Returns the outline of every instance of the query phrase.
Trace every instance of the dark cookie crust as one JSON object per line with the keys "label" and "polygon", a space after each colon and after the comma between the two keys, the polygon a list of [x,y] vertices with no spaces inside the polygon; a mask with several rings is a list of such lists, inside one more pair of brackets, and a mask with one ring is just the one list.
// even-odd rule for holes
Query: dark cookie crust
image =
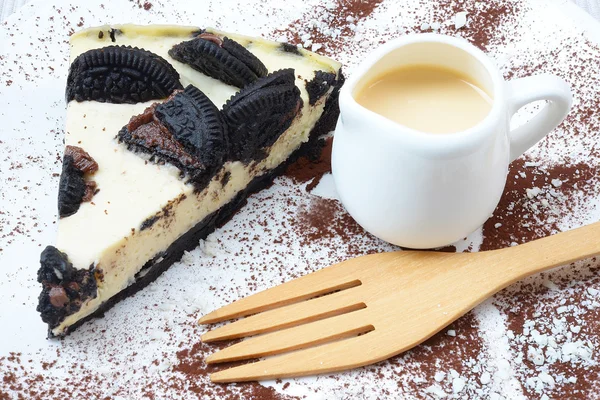
{"label": "dark cookie crust", "polygon": [[[63,336],[72,332],[89,320],[103,316],[105,312],[118,302],[134,294],[155,280],[174,263],[180,260],[184,252],[196,248],[198,241],[205,238],[217,228],[228,222],[245,203],[248,196],[269,186],[275,177],[284,172],[288,166],[302,156],[315,156],[321,149],[322,142],[321,137],[331,131],[335,126],[339,113],[338,101],[337,96],[344,79],[340,71],[338,80],[331,96],[326,103],[325,109],[323,114],[311,132],[309,141],[304,144],[283,163],[275,169],[264,175],[256,178],[229,203],[214,213],[208,216],[176,241],[164,252],[158,255],[146,264],[136,278],[136,282],[101,305],[98,310],[69,327]],[[54,337],[50,329],[48,337]]]}
{"label": "dark cookie crust", "polygon": [[38,282],[42,283],[43,289],[39,296],[37,310],[41,315],[42,320],[49,325],[49,330],[54,328],[69,315],[73,314],[79,310],[83,302],[96,297],[97,289],[95,270],[93,266],[86,270],[75,269],[68,259],[67,255],[52,246],[48,246],[41,254],[40,261],[41,266],[38,272]]}

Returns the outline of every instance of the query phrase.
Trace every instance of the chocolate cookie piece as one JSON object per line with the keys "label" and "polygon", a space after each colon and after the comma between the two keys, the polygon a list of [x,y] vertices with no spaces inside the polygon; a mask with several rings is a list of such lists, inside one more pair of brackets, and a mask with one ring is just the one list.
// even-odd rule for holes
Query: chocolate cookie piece
{"label": "chocolate cookie piece", "polygon": [[59,185],[58,202],[58,211],[61,218],[70,216],[77,212],[82,202],[91,200],[97,189],[95,181],[86,181],[84,175],[92,174],[97,171],[98,165],[92,157],[81,148],[74,146],[66,146],[65,153],[63,160],[63,166]]}
{"label": "chocolate cookie piece", "polygon": [[230,99],[224,106],[222,112],[224,121],[227,126],[231,146],[230,159],[246,162],[264,157],[264,149],[274,143],[279,137],[291,124],[297,113],[302,106],[300,91],[295,84],[295,74],[293,69],[283,69],[269,75],[244,88]]}
{"label": "chocolate cookie piece", "polygon": [[84,301],[97,296],[97,286],[94,267],[92,266],[88,269],[79,270],[75,269],[65,253],[52,246],[47,246],[41,254],[40,261],[41,266],[38,272],[38,282],[42,284],[43,288],[38,300],[37,310],[41,315],[43,321],[49,324],[50,329],[58,326],[65,317],[78,311]]}
{"label": "chocolate cookie piece", "polygon": [[76,213],[79,208],[86,191],[86,185],[83,177],[83,173],[74,166],[73,158],[69,156],[65,156],[63,160],[63,166],[59,185],[58,202],[58,213],[61,218],[67,217]]}
{"label": "chocolate cookie piece", "polygon": [[297,46],[289,43],[284,42],[282,43],[281,43],[280,47],[283,52],[290,53],[298,56],[302,56],[302,54],[299,50]]}
{"label": "chocolate cookie piece", "polygon": [[324,95],[328,92],[330,88],[336,84],[336,74],[328,72],[320,71],[316,71],[315,76],[311,81],[306,82],[306,87],[309,97],[309,104],[313,105]]}
{"label": "chocolate cookie piece", "polygon": [[228,84],[241,88],[253,82],[260,77],[266,76],[268,70],[261,61],[243,46],[233,40],[226,37],[221,37],[211,33],[203,32],[193,39],[176,45],[169,51],[169,55],[176,60],[188,64],[193,68],[209,76]]}
{"label": "chocolate cookie piece", "polygon": [[68,77],[66,95],[67,101],[75,100],[79,102],[89,100],[112,103],[136,103],[165,98],[169,96],[174,90],[183,88],[179,80],[179,74],[165,59],[151,52],[141,49],[128,46],[110,46],[102,48],[89,50],[77,57],[71,65]]}
{"label": "chocolate cookie piece", "polygon": [[157,106],[155,112],[157,117],[167,128],[171,132],[178,142],[182,144],[188,152],[200,160],[204,166],[209,167],[221,166],[227,151],[228,146],[225,127],[218,109],[204,93],[190,84],[184,91],[173,96],[170,100]]}
{"label": "chocolate cookie piece", "polygon": [[169,163],[179,168],[199,190],[203,187],[217,170],[221,168],[228,153],[228,144],[225,125],[218,109],[199,89],[190,85],[183,91],[174,93],[165,103],[152,105],[142,114],[131,119],[130,123],[119,132],[116,139],[128,145],[128,149],[151,155],[150,160],[154,162]]}
{"label": "chocolate cookie piece", "polygon": [[39,283],[46,282],[52,284],[57,284],[64,280],[70,280],[75,272],[71,263],[70,263],[66,254],[61,252],[53,246],[49,246],[41,253],[40,262],[42,266],[38,271],[37,280]]}

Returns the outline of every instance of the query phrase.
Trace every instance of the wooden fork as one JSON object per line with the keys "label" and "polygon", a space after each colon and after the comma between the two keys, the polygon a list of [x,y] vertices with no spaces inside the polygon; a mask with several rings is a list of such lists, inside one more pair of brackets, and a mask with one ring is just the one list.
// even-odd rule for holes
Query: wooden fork
{"label": "wooden fork", "polygon": [[202,325],[256,314],[210,331],[202,336],[204,343],[259,335],[233,345],[209,356],[205,362],[211,364],[270,356],[262,360],[217,372],[211,375],[212,382],[249,381],[328,373],[371,364],[394,356],[421,343],[498,291],[527,276],[600,253],[600,221],[591,225],[506,249],[474,253],[455,253],[404,251],[368,255],[342,262],[240,300],[214,311],[199,320]]}

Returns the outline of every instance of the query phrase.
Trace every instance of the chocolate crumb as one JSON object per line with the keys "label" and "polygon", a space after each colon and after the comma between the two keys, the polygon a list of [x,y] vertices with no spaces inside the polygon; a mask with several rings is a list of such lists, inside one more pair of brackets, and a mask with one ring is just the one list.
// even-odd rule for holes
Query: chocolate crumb
{"label": "chocolate crumb", "polygon": [[118,29],[111,28],[109,31],[109,35],[112,43],[116,42],[116,35],[121,34],[121,31]]}
{"label": "chocolate crumb", "polygon": [[76,146],[67,145],[65,151],[65,157],[69,156],[73,158],[73,166],[85,174],[91,174],[95,173],[98,169],[98,165],[94,159],[85,151],[81,148]]}
{"label": "chocolate crumb", "polygon": [[49,292],[49,298],[50,302],[54,307],[61,308],[65,306],[69,301],[69,299],[66,293],[64,288],[59,286],[51,288]]}
{"label": "chocolate crumb", "polygon": [[94,181],[86,181],[85,183],[86,187],[85,189],[85,193],[82,199],[82,202],[89,202],[98,191],[96,182]]}

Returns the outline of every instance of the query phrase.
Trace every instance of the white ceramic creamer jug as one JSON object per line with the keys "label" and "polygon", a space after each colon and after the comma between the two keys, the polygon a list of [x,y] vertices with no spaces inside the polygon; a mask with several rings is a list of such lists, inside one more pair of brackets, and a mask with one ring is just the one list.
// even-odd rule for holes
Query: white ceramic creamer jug
{"label": "white ceramic creamer jug", "polygon": [[[340,114],[334,137],[332,160],[332,170],[337,190],[343,204],[356,221],[369,232],[391,243],[411,248],[432,248],[449,244],[465,237],[484,223],[492,214],[499,201],[505,185],[509,163],[557,127],[571,109],[572,97],[569,86],[560,78],[549,75],[541,75],[505,82],[493,62],[481,51],[462,39],[436,34],[408,35],[387,43],[373,53],[356,69],[340,91]],[[408,128],[365,108],[356,102],[355,97],[362,84],[399,67],[420,64],[438,66],[458,71],[476,81],[493,99],[491,110],[484,120],[465,131],[449,134],[430,134]],[[509,128],[511,116],[522,106],[539,99],[548,101],[538,114],[525,124],[513,130]]]}

